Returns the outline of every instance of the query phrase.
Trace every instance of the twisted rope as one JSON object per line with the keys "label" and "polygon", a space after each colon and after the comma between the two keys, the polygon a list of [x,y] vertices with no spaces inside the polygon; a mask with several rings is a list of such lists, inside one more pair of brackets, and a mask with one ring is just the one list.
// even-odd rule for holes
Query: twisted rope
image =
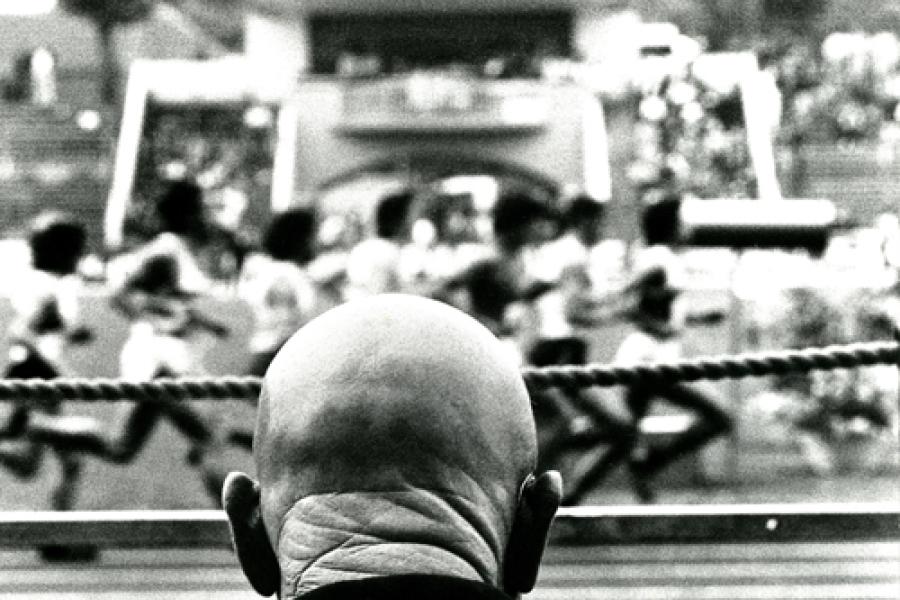
{"label": "twisted rope", "polygon": [[668,363],[651,363],[631,365],[601,365],[567,366],[523,369],[523,376],[531,391],[554,387],[569,388],[581,388],[593,386],[607,387],[637,383],[654,384],[669,384],[702,380],[721,380],[823,370],[845,369],[880,364],[900,364],[900,344],[893,342],[863,343],[763,353],[750,353],[699,358]]}
{"label": "twisted rope", "polygon": [[155,379],[151,381],[135,382],[113,379],[103,379],[71,378],[50,380],[32,379],[12,379],[0,380],[0,401],[12,400],[39,403],[52,403],[68,400],[88,402],[105,402],[125,400],[144,402],[159,402],[193,400],[255,399],[259,394],[261,387],[261,379],[257,377],[206,377],[202,378]]}
{"label": "twisted rope", "polygon": [[[562,388],[608,387],[638,383],[657,384],[756,377],[819,370],[845,369],[882,364],[900,364],[900,344],[893,342],[865,343],[790,351],[728,355],[665,363],[652,363],[632,365],[596,365],[526,368],[522,370],[523,377],[531,392],[558,386]],[[160,379],[144,382],[131,382],[114,379],[90,379],[22,380],[12,379],[0,380],[0,401],[17,401],[39,403],[51,403],[63,401],[103,402],[125,400],[144,402],[159,402],[193,400],[255,399],[261,390],[261,380],[256,377],[209,377],[201,378]]]}

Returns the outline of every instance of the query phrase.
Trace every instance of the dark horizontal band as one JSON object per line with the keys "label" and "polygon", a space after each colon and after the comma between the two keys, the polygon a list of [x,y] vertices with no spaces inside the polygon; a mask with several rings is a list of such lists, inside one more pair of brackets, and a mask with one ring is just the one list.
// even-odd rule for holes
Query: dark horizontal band
{"label": "dark horizontal band", "polygon": [[[552,537],[556,545],[629,544],[752,543],[900,541],[900,507],[890,504],[827,504],[805,503],[799,504],[724,505],[588,507],[562,508],[557,516]],[[0,512],[0,548],[32,548],[56,544],[89,544],[104,548],[222,548],[230,545],[228,528],[224,513],[216,510],[189,510],[167,511],[124,510],[120,511],[20,512]]]}

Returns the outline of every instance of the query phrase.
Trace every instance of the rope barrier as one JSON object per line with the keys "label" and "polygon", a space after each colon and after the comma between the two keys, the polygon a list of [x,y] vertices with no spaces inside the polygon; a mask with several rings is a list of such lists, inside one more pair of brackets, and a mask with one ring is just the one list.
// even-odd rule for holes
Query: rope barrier
{"label": "rope barrier", "polygon": [[[593,365],[534,368],[530,367],[522,369],[523,378],[532,392],[559,386],[563,388],[608,387],[640,383],[659,384],[781,375],[789,373],[852,368],[882,364],[900,364],[900,345],[896,341],[852,344],[790,351],[728,355],[665,363],[651,363],[631,365]],[[49,380],[24,380],[12,379],[0,380],[0,401],[13,401],[43,403],[64,401],[105,402],[127,400],[142,402],[165,402],[189,400],[255,399],[261,390],[261,380],[256,377],[208,377],[202,378],[159,379],[145,382],[132,382],[115,379],[96,379],[76,378]]]}
{"label": "rope barrier", "polygon": [[900,361],[900,344],[893,342],[863,343],[764,353],[750,353],[701,358],[667,363],[652,363],[622,366],[610,365],[565,366],[523,369],[523,376],[532,391],[554,387],[580,388],[593,386],[608,387],[638,383],[665,384],[703,380],[732,379],[814,371],[852,368],[882,364],[897,365]]}
{"label": "rope barrier", "polygon": [[71,378],[50,380],[34,379],[12,379],[0,380],[0,401],[32,401],[36,403],[46,403],[63,401],[104,402],[127,400],[142,402],[163,402],[193,400],[255,399],[260,393],[261,379],[257,377],[206,377],[200,378],[157,379],[143,382],[136,382],[102,378]]}

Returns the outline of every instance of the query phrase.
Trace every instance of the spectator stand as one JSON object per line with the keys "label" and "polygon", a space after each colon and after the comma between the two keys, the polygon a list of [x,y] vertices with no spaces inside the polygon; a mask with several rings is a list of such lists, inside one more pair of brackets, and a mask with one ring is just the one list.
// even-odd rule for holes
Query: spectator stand
{"label": "spectator stand", "polygon": [[660,47],[648,46],[632,83],[632,94],[638,100],[635,131],[635,158],[629,169],[629,176],[643,202],[656,202],[658,194],[676,192],[703,198],[730,197],[776,200],[782,197],[776,171],[773,142],[780,115],[778,91],[771,77],[760,69],[756,56],[747,52],[719,53],[701,53],[697,44],[688,45],[680,35],[681,44],[669,43]]}
{"label": "spectator stand", "polygon": [[143,60],[132,63],[127,86],[111,187],[104,222],[105,242],[109,250],[117,251],[153,233],[153,224],[147,220],[148,207],[167,180],[192,179],[203,188],[209,212],[220,227],[256,238],[273,211],[290,206],[294,128],[292,111],[283,109],[295,77],[280,72],[273,66],[263,67],[234,56],[204,61],[172,60]]}
{"label": "spectator stand", "polygon": [[536,80],[490,80],[448,69],[416,71],[406,75],[363,79],[308,78],[299,82],[292,100],[298,108],[294,195],[298,202],[317,203],[326,215],[350,213],[350,217],[368,223],[378,193],[376,187],[392,179],[394,187],[436,188],[456,178],[483,179],[485,175],[495,179],[494,192],[486,195],[469,188],[480,214],[488,214],[501,188],[511,186],[528,187],[552,202],[571,189],[581,190],[604,202],[610,199],[611,187],[606,124],[601,102],[584,88],[573,84],[557,84]]}

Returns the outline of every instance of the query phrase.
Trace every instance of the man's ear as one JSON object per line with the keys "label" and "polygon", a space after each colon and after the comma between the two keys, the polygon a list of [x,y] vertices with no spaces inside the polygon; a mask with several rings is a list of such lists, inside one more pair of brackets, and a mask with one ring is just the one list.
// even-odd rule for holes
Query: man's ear
{"label": "man's ear", "polygon": [[548,538],[551,524],[561,501],[562,493],[562,477],[557,471],[548,471],[536,477],[530,477],[523,486],[505,555],[503,566],[503,588],[506,593],[515,597],[531,591],[536,582],[541,561]]}
{"label": "man's ear", "polygon": [[225,480],[222,492],[222,502],[229,521],[233,546],[245,575],[256,592],[267,597],[280,590],[280,567],[270,542],[261,515],[259,483],[243,473],[230,472]]}

